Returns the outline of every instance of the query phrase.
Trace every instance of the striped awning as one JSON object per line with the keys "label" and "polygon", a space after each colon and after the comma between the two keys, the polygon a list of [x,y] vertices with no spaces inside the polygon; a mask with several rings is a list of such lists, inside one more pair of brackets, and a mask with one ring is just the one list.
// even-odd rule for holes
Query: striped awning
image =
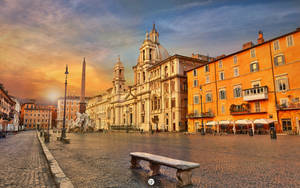
{"label": "striped awning", "polygon": [[268,119],[256,119],[256,121],[255,119],[253,123],[256,124],[268,124],[276,122],[276,120]]}
{"label": "striped awning", "polygon": [[208,126],[212,126],[216,125],[216,122],[214,121],[210,121],[205,124]]}
{"label": "striped awning", "polygon": [[243,119],[235,121],[235,124],[245,125],[252,124],[252,121],[246,119]]}
{"label": "striped awning", "polygon": [[218,124],[223,125],[227,125],[232,124],[232,122],[228,120],[223,120],[218,122],[220,123]]}

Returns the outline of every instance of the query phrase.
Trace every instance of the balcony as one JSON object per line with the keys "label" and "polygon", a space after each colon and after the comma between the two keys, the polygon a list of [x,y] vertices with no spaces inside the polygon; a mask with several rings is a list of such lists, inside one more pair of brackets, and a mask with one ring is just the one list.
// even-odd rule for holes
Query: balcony
{"label": "balcony", "polygon": [[186,116],[186,118],[210,118],[214,117],[214,113],[212,112],[205,112],[201,113],[191,113]]}
{"label": "balcony", "polygon": [[230,107],[230,114],[234,116],[235,115],[240,115],[255,114],[259,114],[266,113],[268,112],[264,109],[259,108],[251,110],[250,108],[250,104],[246,103],[245,103],[238,105],[232,104]]}
{"label": "balcony", "polygon": [[248,89],[243,90],[243,100],[246,101],[263,100],[268,99],[268,88],[267,86],[264,86],[260,87],[256,87]]}
{"label": "balcony", "polygon": [[289,104],[285,104],[277,105],[277,110],[299,110],[300,108],[300,103],[287,103]]}

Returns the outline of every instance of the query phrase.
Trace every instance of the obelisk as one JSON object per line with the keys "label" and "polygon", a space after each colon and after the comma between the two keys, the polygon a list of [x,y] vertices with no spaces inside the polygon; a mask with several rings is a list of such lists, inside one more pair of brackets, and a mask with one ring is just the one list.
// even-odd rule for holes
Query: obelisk
{"label": "obelisk", "polygon": [[79,112],[82,114],[85,113],[86,109],[85,96],[85,72],[86,64],[85,59],[84,57],[82,68],[82,73],[81,88],[80,104]]}

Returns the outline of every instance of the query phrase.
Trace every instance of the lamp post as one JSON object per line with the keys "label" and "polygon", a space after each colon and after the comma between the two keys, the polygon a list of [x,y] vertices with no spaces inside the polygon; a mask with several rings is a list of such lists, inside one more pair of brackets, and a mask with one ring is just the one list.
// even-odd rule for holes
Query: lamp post
{"label": "lamp post", "polygon": [[204,127],[203,120],[203,109],[202,94],[202,85],[200,85],[200,90],[201,94],[200,95],[201,109],[201,135],[205,135]]}
{"label": "lamp post", "polygon": [[66,118],[65,120],[66,108],[66,101],[67,85],[67,75],[69,74],[68,70],[68,66],[66,64],[65,79],[65,91],[64,102],[64,106],[63,121],[63,125],[61,135],[61,139],[62,141],[65,137],[66,139],[66,135],[65,122]]}

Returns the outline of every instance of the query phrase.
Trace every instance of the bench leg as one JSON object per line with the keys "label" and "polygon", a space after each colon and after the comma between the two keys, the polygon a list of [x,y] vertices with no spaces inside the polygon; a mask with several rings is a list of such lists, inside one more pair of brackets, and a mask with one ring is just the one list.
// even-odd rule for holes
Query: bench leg
{"label": "bench leg", "polygon": [[150,166],[149,166],[151,170],[149,175],[151,176],[155,176],[160,174],[160,165],[159,164],[151,163],[150,161]]}
{"label": "bench leg", "polygon": [[138,158],[134,157],[132,157],[131,160],[131,168],[141,168],[140,163],[139,165],[140,160]]}
{"label": "bench leg", "polygon": [[176,173],[176,176],[178,181],[178,185],[180,186],[184,186],[192,184],[192,180],[191,182],[192,176],[192,171],[190,170],[180,170],[178,169]]}

